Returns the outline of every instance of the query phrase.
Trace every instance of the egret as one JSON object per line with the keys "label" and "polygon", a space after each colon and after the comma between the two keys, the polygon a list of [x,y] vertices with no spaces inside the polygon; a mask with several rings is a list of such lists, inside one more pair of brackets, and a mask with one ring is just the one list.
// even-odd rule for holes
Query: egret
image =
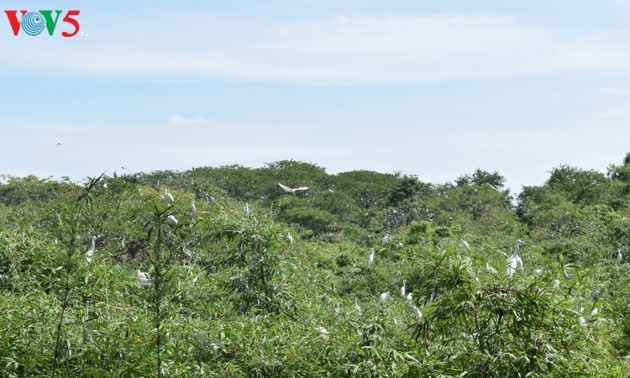
{"label": "egret", "polygon": [[191,282],[189,285],[189,288],[193,289],[196,284],[198,280],[198,277],[195,277]]}
{"label": "egret", "polygon": [[113,178],[115,181],[118,177],[116,170],[114,170],[113,174]]}
{"label": "egret", "polygon": [[377,301],[377,305],[382,305],[387,299],[390,295],[390,292],[388,291],[383,293],[379,296],[379,297]]}
{"label": "egret", "polygon": [[289,233],[291,232],[287,233],[287,238],[286,236],[287,241],[291,244],[293,244],[294,240],[291,234]]}
{"label": "egret", "polygon": [[418,320],[422,319],[423,315],[422,313],[416,306],[412,305],[408,307],[410,308],[410,310],[412,313],[416,318]]}
{"label": "egret", "polygon": [[335,316],[339,316],[341,312],[340,304],[338,301],[334,310],[334,312]]}
{"label": "egret", "polygon": [[92,262],[92,258],[95,251],[95,243],[96,237],[92,236],[91,239],[91,247],[86,253],[86,259],[88,264]]}
{"label": "egret", "polygon": [[497,274],[496,268],[495,270],[491,265],[490,267],[489,263],[486,263],[486,271],[491,274]]}
{"label": "egret", "polygon": [[537,269],[533,271],[533,274],[536,275],[542,275],[543,271],[543,269]]}
{"label": "egret", "polygon": [[355,304],[354,309],[356,313],[360,315],[361,313],[361,308],[358,303],[358,299],[356,297],[355,299]]}
{"label": "egret", "polygon": [[172,226],[176,226],[178,224],[178,220],[172,215],[169,215],[167,218],[167,222]]}
{"label": "egret", "polygon": [[407,294],[406,299],[405,305],[406,304],[408,306],[412,305],[413,298],[411,297],[413,297],[413,293],[411,292]]}
{"label": "egret", "polygon": [[249,205],[246,201],[245,205],[243,205],[243,214],[245,218],[249,218],[250,211],[249,209]]}
{"label": "egret", "polygon": [[182,250],[183,250],[183,254],[188,258],[192,258],[192,253],[185,245]]}
{"label": "egret", "polygon": [[329,333],[326,329],[326,328],[320,326],[320,327],[315,328],[316,330],[321,336],[325,341],[327,341],[329,337]]}
{"label": "egret", "polygon": [[369,254],[368,262],[368,266],[370,271],[372,270],[372,266],[373,264],[375,251],[373,249],[370,255]]}
{"label": "egret", "polygon": [[523,262],[520,256],[518,256],[519,249],[521,245],[524,245],[524,243],[521,239],[516,240],[513,255],[508,258],[507,263],[508,267],[507,268],[507,275],[512,276],[516,269],[523,269]]}
{"label": "egret", "polygon": [[470,245],[462,238],[460,238],[460,245],[466,249],[470,250]]}
{"label": "egret", "polygon": [[193,200],[191,204],[191,210],[193,213],[197,211],[197,210],[194,199]]}
{"label": "egret", "polygon": [[138,269],[136,270],[138,278],[137,282],[139,286],[143,287],[147,287],[151,285],[152,284],[152,280],[149,275],[149,274]]}
{"label": "egret", "polygon": [[388,234],[387,234],[382,238],[382,242],[381,243],[383,247],[387,246],[391,241],[391,236]]}
{"label": "egret", "polygon": [[307,187],[291,188],[280,183],[277,184],[286,192],[289,193],[295,193],[307,191],[309,188]]}
{"label": "egret", "polygon": [[623,256],[620,250],[621,249],[618,249],[616,258],[618,262],[619,263],[621,264],[623,260]]}
{"label": "egret", "polygon": [[406,291],[406,281],[403,281],[403,286],[401,286],[400,291],[400,293],[401,297],[405,297]]}
{"label": "egret", "polygon": [[174,202],[174,198],[171,193],[169,193],[168,189],[165,189],[165,193],[166,199],[167,197],[172,204]]}
{"label": "egret", "polygon": [[592,310],[591,311],[591,316],[594,316],[598,314],[598,310],[597,306],[594,306]]}

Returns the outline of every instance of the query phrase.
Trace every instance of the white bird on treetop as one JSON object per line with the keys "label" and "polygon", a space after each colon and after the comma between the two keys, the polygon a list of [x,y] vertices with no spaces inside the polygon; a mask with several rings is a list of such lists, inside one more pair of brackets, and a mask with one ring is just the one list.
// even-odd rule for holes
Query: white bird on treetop
{"label": "white bird on treetop", "polygon": [[334,312],[335,316],[339,316],[341,312],[340,304],[338,301],[334,310]]}
{"label": "white bird on treetop", "polygon": [[169,200],[172,204],[174,202],[174,198],[171,193],[169,193],[168,189],[165,189],[165,195]]}
{"label": "white bird on treetop", "polygon": [[361,308],[358,303],[358,299],[356,297],[355,300],[355,304],[354,309],[357,314],[361,314]]}
{"label": "white bird on treetop", "polygon": [[307,187],[291,188],[280,183],[277,184],[286,192],[289,193],[294,193],[307,191],[309,188]]}
{"label": "white bird on treetop", "polygon": [[314,329],[321,335],[324,340],[328,340],[329,336],[329,332],[323,327],[318,327]]}
{"label": "white bird on treetop", "polygon": [[524,245],[524,242],[519,239],[516,240],[513,255],[508,258],[507,263],[508,267],[507,268],[507,275],[512,276],[516,269],[523,269],[523,262],[520,256],[518,256],[519,249],[521,245]]}
{"label": "white bird on treetop", "polygon": [[95,243],[96,237],[92,236],[91,239],[91,247],[86,253],[86,257],[87,263],[91,263],[92,262],[92,258],[95,251]]}
{"label": "white bird on treetop", "polygon": [[616,258],[618,262],[618,263],[622,263],[623,259],[623,256],[620,249],[618,249]]}
{"label": "white bird on treetop", "polygon": [[288,232],[287,235],[287,237],[286,237],[289,243],[292,244],[293,244],[294,240],[290,232]]}
{"label": "white bird on treetop", "polygon": [[406,301],[405,304],[409,306],[410,305],[412,304],[413,298],[413,293],[411,292],[409,293],[408,293],[406,297]]}
{"label": "white bird on treetop", "polygon": [[172,215],[170,215],[167,217],[167,221],[170,225],[175,226],[178,224],[178,220]]}
{"label": "white bird on treetop", "polygon": [[465,248],[469,250],[470,249],[470,245],[462,238],[460,238],[460,245]]}
{"label": "white bird on treetop", "polygon": [[197,211],[196,204],[195,206],[195,201],[194,198],[191,204],[191,210],[193,213]]}
{"label": "white bird on treetop", "polygon": [[403,298],[405,296],[406,292],[406,281],[403,281],[403,286],[401,286],[400,290],[400,294]]}
{"label": "white bird on treetop", "polygon": [[390,294],[389,290],[388,292],[385,292],[380,295],[377,301],[377,305],[382,305],[387,299],[390,295]]}
{"label": "white bird on treetop", "polygon": [[383,247],[387,246],[391,241],[391,236],[388,234],[387,234],[382,238],[382,242],[381,243]]}
{"label": "white bird on treetop", "polygon": [[496,268],[495,270],[491,265],[490,267],[489,263],[486,263],[486,271],[491,274],[497,274]]}
{"label": "white bird on treetop", "polygon": [[245,205],[243,205],[243,214],[245,218],[249,218],[250,211],[249,209],[249,205],[246,201]]}
{"label": "white bird on treetop", "polygon": [[136,269],[138,280],[137,282],[139,286],[143,287],[147,287],[151,285],[152,284],[152,280],[149,275],[148,273],[141,271],[138,269]]}
{"label": "white bird on treetop", "polygon": [[369,256],[368,260],[368,264],[369,270],[372,270],[372,266],[373,264],[375,251],[373,249],[371,253]]}

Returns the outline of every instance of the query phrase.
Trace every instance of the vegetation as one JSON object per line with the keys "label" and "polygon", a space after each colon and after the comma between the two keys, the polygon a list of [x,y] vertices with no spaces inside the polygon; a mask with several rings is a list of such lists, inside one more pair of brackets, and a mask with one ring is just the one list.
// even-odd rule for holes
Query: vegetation
{"label": "vegetation", "polygon": [[[542,186],[524,187],[518,197],[511,196],[500,173],[478,170],[445,184],[422,183],[416,176],[359,171],[330,175],[318,165],[294,161],[279,161],[257,169],[235,166],[91,178],[81,186],[66,180],[0,176],[0,376],[5,377],[131,377],[154,376],[191,377],[353,377],[626,377],[630,363],[630,153],[620,165],[611,165],[606,173],[566,166],[555,168]],[[507,261],[518,238],[526,243],[519,249],[525,267],[507,275]],[[293,187],[308,186],[310,190],[287,193],[277,183]],[[376,301],[385,291],[391,294],[381,305]]]}

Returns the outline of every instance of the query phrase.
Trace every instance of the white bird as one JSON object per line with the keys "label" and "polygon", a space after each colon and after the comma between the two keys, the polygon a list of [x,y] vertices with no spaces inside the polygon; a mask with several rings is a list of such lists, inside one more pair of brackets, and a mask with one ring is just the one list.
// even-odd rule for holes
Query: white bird
{"label": "white bird", "polygon": [[358,303],[358,299],[356,297],[355,299],[355,304],[354,309],[356,313],[360,315],[361,313],[361,308]]}
{"label": "white bird", "polygon": [[172,215],[169,215],[167,218],[167,222],[172,226],[176,226],[178,224],[178,220]]}
{"label": "white bird", "polygon": [[113,175],[114,180],[116,180],[118,177],[116,170],[114,170]]}
{"label": "white bird", "polygon": [[369,270],[372,270],[372,266],[373,264],[375,251],[373,249],[371,253],[369,256],[368,260],[368,264]]}
{"label": "white bird", "polygon": [[191,210],[193,213],[197,211],[196,205],[194,199],[193,200],[191,204]]}
{"label": "white bird", "polygon": [[391,241],[391,236],[388,234],[387,234],[382,238],[382,242],[381,243],[383,247],[387,246]]}
{"label": "white bird", "polygon": [[537,269],[533,271],[533,274],[536,275],[542,275],[543,271],[543,269]]}
{"label": "white bird", "polygon": [[411,292],[409,293],[408,293],[406,297],[406,301],[405,304],[408,306],[412,305],[413,297],[413,293]]}
{"label": "white bird", "polygon": [[198,280],[198,277],[197,277],[193,278],[193,279],[189,285],[189,288],[193,289],[196,284]]}
{"label": "white bird", "polygon": [[516,269],[523,269],[523,262],[521,258],[518,254],[520,246],[525,244],[520,239],[516,240],[513,255],[508,258],[507,263],[508,267],[507,268],[507,275],[512,276]]}
{"label": "white bird", "polygon": [[188,258],[192,258],[192,253],[185,245],[182,249],[184,255]]}
{"label": "white bird", "polygon": [[592,310],[591,311],[591,316],[594,316],[598,314],[598,310],[597,306],[594,306]]}
{"label": "white bird", "polygon": [[168,189],[165,189],[165,193],[166,199],[167,197],[172,204],[174,202],[174,198],[170,192],[169,193]]}
{"label": "white bird", "polygon": [[335,316],[339,316],[341,312],[340,304],[338,301],[334,310],[334,312]]}
{"label": "white bird", "polygon": [[422,319],[423,315],[422,313],[416,306],[412,305],[408,307],[410,308],[410,310],[412,313],[416,318],[418,320]]}
{"label": "white bird", "polygon": [[86,253],[86,259],[88,264],[92,262],[92,258],[95,251],[95,242],[96,238],[93,236],[91,239],[91,247]]}
{"label": "white bird", "polygon": [[621,264],[623,260],[623,256],[620,250],[621,249],[618,249],[616,258],[618,262],[619,263]]}
{"label": "white bird", "polygon": [[152,284],[152,280],[149,275],[148,273],[141,271],[138,269],[136,270],[138,278],[137,282],[139,286],[143,287],[147,287],[151,285]]}
{"label": "white bird", "polygon": [[460,245],[465,248],[469,250],[470,249],[470,245],[462,238],[460,238]]}
{"label": "white bird", "polygon": [[320,326],[320,327],[315,328],[316,330],[321,336],[324,340],[328,340],[329,336],[329,332],[326,329],[326,328]]}
{"label": "white bird", "polygon": [[401,297],[405,297],[406,291],[406,281],[403,281],[403,286],[401,286],[400,291],[400,293]]}
{"label": "white bird", "polygon": [[84,33],[83,31],[79,30],[79,33],[81,37],[89,38],[89,34]]}
{"label": "white bird", "polygon": [[286,237],[288,242],[291,244],[293,244],[294,240],[291,234],[289,233],[291,232],[287,233],[287,237]]}
{"label": "white bird", "polygon": [[491,265],[490,267],[489,263],[486,263],[486,271],[491,274],[497,274],[496,268],[495,270]]}
{"label": "white bird", "polygon": [[277,184],[286,192],[289,193],[294,193],[307,191],[309,188],[307,187],[291,188],[280,183]]}
{"label": "white bird", "polygon": [[246,201],[245,205],[243,205],[243,214],[245,218],[249,218],[250,211],[249,209],[249,205]]}
{"label": "white bird", "polygon": [[380,295],[377,301],[377,305],[382,305],[387,299],[390,295],[390,294],[389,290],[388,292],[385,292]]}

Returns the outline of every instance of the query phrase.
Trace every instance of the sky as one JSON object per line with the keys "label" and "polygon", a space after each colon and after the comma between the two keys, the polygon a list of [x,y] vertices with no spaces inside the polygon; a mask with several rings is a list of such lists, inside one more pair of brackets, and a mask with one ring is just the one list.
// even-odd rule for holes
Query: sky
{"label": "sky", "polygon": [[[621,163],[630,146],[630,2],[623,0],[582,1],[578,0],[449,0],[437,1],[367,0],[169,1],[26,1],[2,0],[1,10],[63,10],[53,35],[28,36],[22,29],[15,37],[5,12],[0,12],[0,174],[61,178],[65,176],[77,181],[102,174],[181,170],[204,166],[242,165],[255,168],[285,158],[318,164],[331,174],[360,169],[415,175],[424,182],[445,183],[479,168],[502,173],[513,192],[545,182],[551,169],[562,164],[605,172],[608,165]],[[68,10],[80,10],[76,19],[84,36],[61,37],[74,28],[62,21]]]}

